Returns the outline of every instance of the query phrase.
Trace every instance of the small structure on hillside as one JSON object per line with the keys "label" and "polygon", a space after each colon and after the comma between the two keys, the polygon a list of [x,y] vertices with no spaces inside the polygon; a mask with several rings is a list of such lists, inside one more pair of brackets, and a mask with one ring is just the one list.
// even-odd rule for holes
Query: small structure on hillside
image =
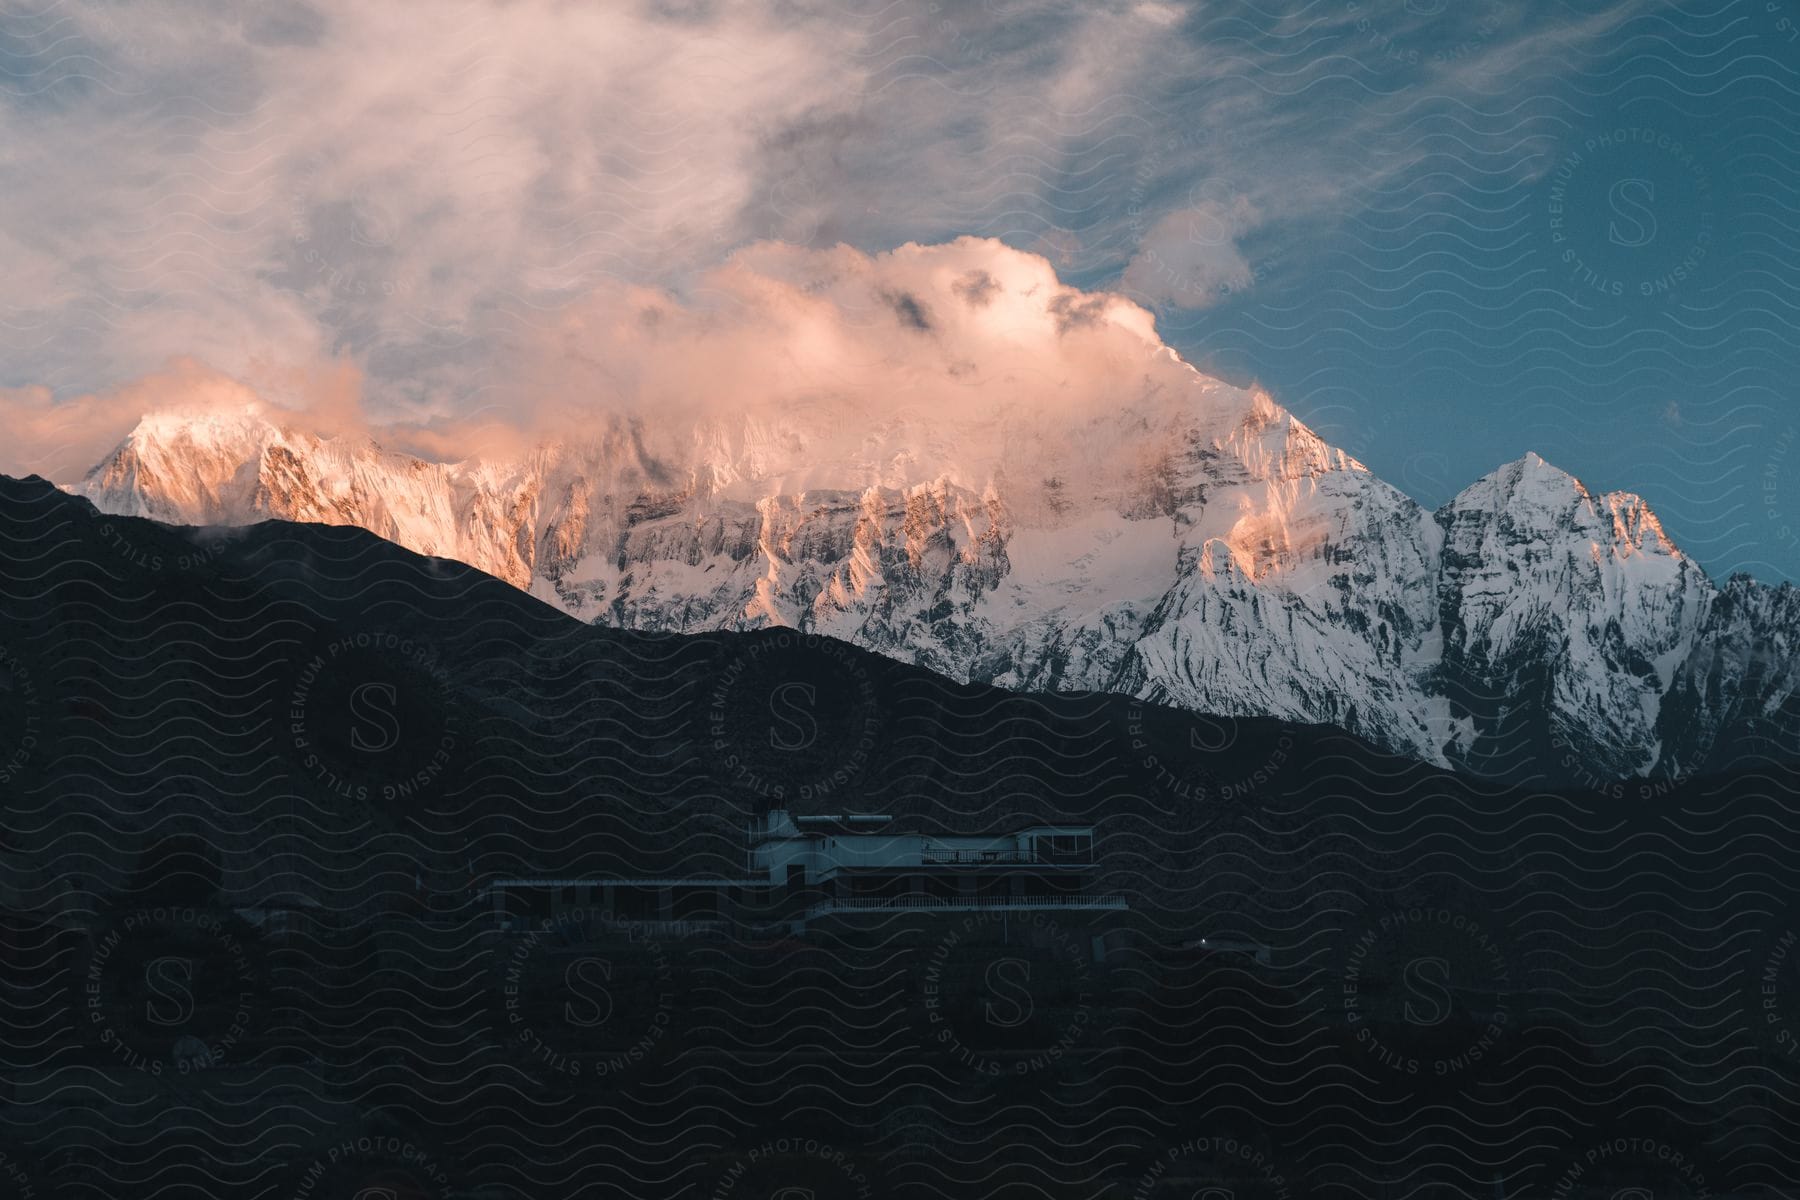
{"label": "small structure on hillside", "polygon": [[488,885],[496,919],[504,928],[574,909],[589,910],[604,919],[652,923],[673,934],[750,926],[785,925],[799,933],[810,922],[859,914],[999,912],[1127,908],[1123,897],[1091,893],[1096,867],[1092,826],[1028,825],[1007,833],[965,836],[902,832],[890,816],[863,814],[801,816],[776,809],[753,821],[746,831],[746,874],[735,877],[612,877],[577,879],[505,879]]}

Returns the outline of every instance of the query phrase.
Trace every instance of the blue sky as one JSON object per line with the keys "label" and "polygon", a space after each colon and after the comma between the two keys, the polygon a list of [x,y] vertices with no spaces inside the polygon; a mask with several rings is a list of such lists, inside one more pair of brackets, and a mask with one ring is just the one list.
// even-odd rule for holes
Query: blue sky
{"label": "blue sky", "polygon": [[[1339,106],[1363,133],[1359,152],[1403,165],[1332,218],[1266,229],[1246,245],[1247,260],[1269,264],[1256,284],[1203,311],[1163,312],[1163,334],[1194,360],[1260,379],[1317,427],[1419,499],[1435,504],[1491,465],[1532,448],[1597,487],[1645,494],[1678,542],[1716,574],[1745,569],[1763,579],[1800,579],[1800,455],[1792,448],[1800,415],[1800,290],[1800,104],[1800,6],[1757,3],[1626,12],[1614,25],[1567,22],[1567,37],[1545,36],[1530,55],[1461,98],[1421,77],[1411,87],[1351,68],[1310,65],[1303,77],[1322,113]],[[1535,29],[1554,30],[1569,11],[1552,5],[1531,19]],[[1396,113],[1377,135],[1359,110]],[[1437,44],[1436,19],[1421,22],[1420,49]],[[1350,40],[1382,55],[1371,31]]]}
{"label": "blue sky", "polygon": [[[425,7],[313,1],[58,3],[0,16],[0,246],[10,286],[0,306],[0,384],[42,408],[119,385],[189,355],[279,394],[327,363],[354,363],[371,414],[418,421],[523,402],[509,390],[518,348],[586,293],[611,286],[687,289],[734,249],[759,240],[874,250],[974,233],[1043,255],[1072,284],[1122,291],[1154,310],[1165,339],[1206,370],[1261,384],[1320,432],[1423,502],[1433,504],[1531,448],[1600,489],[1638,490],[1709,571],[1800,580],[1800,236],[1800,7],[1784,0],[1587,4],[1420,0],[1176,4],[1167,0],[567,4],[462,0]],[[66,470],[88,447],[73,435],[44,452]]]}

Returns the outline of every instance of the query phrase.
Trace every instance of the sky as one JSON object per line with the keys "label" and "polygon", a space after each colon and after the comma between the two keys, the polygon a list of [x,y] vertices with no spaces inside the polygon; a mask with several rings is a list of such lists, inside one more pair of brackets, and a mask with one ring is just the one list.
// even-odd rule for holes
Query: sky
{"label": "sky", "polygon": [[973,236],[1042,258],[1066,286],[1121,294],[1151,314],[1162,339],[1203,370],[1263,388],[1328,439],[1431,506],[1531,449],[1595,487],[1642,493],[1674,539],[1711,572],[1800,581],[1800,1],[1722,0],[1540,3],[1535,0],[1301,0],[1179,4],[1169,0],[642,1],[344,0],[63,0],[0,10],[0,416],[10,428],[7,465],[70,479],[142,409],[208,386],[209,371],[330,421],[530,424],[627,371],[573,334],[622,297],[663,297],[671,310],[705,312],[735,264],[845,246],[865,256]]}

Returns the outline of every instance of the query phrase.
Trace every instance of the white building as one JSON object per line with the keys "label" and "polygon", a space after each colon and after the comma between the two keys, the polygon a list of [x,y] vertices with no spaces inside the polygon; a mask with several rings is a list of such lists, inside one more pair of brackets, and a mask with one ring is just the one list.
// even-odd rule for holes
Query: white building
{"label": "white building", "polygon": [[742,877],[538,879],[499,880],[489,886],[497,919],[505,926],[575,908],[590,909],[612,919],[656,922],[676,932],[748,924],[784,924],[798,931],[819,918],[898,912],[996,912],[1126,908],[1123,898],[1090,893],[1096,863],[1093,831],[1090,826],[1029,825],[1004,834],[965,836],[901,832],[891,816],[851,814],[803,817],[777,809],[755,820],[746,831],[746,873]]}

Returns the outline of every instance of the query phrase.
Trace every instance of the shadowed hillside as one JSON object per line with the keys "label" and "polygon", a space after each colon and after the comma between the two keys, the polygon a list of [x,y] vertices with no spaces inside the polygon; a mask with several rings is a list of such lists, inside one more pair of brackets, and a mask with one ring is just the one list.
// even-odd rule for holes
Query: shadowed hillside
{"label": "shadowed hillside", "polygon": [[[787,632],[689,637],[626,634],[583,624],[465,565],[415,555],[357,529],[277,523],[213,532],[110,517],[36,479],[0,481],[0,855],[5,867],[7,1158],[37,1195],[432,1196],[682,1195],[1299,1196],[1757,1195],[1800,1173],[1793,1157],[1796,963],[1792,864],[1800,844],[1800,790],[1789,772],[1745,755],[1731,774],[1551,794],[1484,784],[1385,754],[1333,729],[1190,716],[1117,696],[1017,694],[957,684],[841,643]],[[485,888],[503,878],[742,877],[747,824],[769,811],[886,814],[907,834],[985,834],[1030,823],[1093,827],[1093,891],[1127,907],[1012,919],[892,912],[697,932],[571,910],[506,933]]]}

